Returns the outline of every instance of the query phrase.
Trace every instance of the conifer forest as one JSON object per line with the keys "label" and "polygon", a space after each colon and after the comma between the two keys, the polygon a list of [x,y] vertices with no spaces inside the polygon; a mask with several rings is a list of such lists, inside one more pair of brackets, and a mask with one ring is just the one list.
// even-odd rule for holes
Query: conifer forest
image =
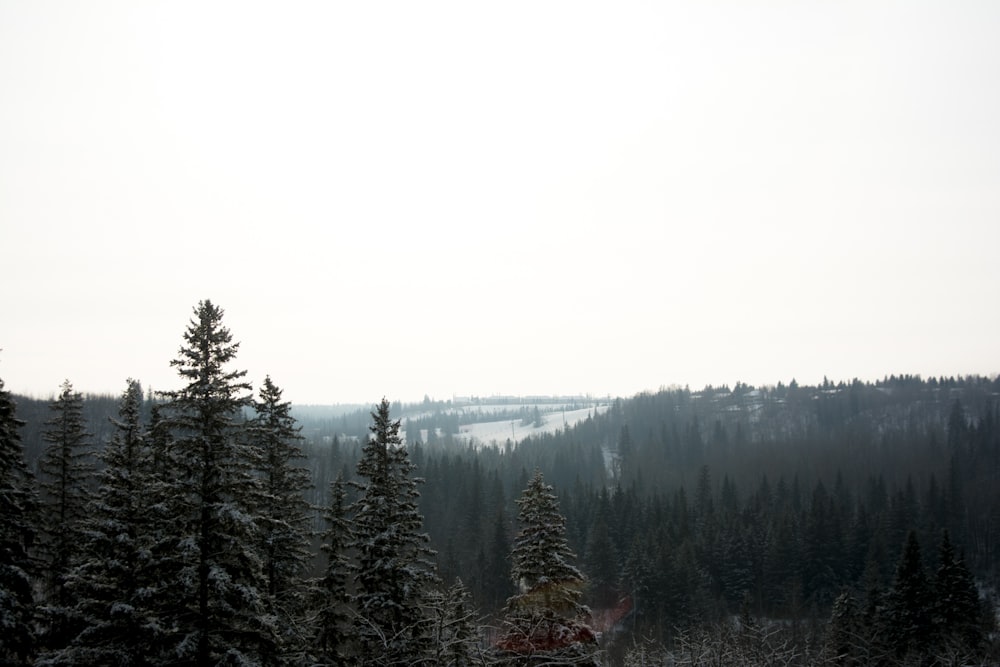
{"label": "conifer forest", "polygon": [[569,407],[588,409],[585,419],[521,438],[469,439],[466,426],[483,418],[480,399],[346,406],[297,406],[281,389],[280,367],[258,382],[240,369],[238,340],[217,304],[201,301],[179,337],[175,389],[153,392],[129,378],[118,396],[81,394],[68,379],[51,400],[15,395],[0,382],[0,665],[216,666],[449,665],[1000,665],[996,594],[1000,570],[1000,378],[979,376],[927,378],[904,376],[798,385],[669,388],[625,398],[578,397],[551,404],[512,400],[489,419],[539,427]]}

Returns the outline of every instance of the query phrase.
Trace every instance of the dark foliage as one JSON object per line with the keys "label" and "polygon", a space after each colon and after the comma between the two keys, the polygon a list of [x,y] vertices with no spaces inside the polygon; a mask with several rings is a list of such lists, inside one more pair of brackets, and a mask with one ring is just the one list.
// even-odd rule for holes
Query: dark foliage
{"label": "dark foliage", "polygon": [[0,378],[0,630],[0,665],[26,665],[35,645],[34,602],[31,579],[38,574],[28,553],[34,543],[37,500],[33,477],[25,464],[23,449],[19,432],[24,423],[16,415],[16,404]]}
{"label": "dark foliage", "polygon": [[[536,469],[542,472],[561,508],[567,548],[583,556],[578,569],[592,583],[580,596],[599,612],[631,600],[627,617],[606,632],[603,641],[654,653],[684,647],[695,652],[738,631],[726,624],[745,611],[759,622],[743,641],[761,640],[800,664],[836,659],[857,664],[955,660],[976,663],[996,661],[985,595],[997,586],[1000,556],[1000,380],[979,377],[922,379],[905,375],[870,383],[856,381],[803,386],[672,389],[592,406],[591,417],[574,426],[533,436],[521,442],[463,443],[457,432],[482,406],[429,402],[415,406],[388,405],[406,424],[385,420],[386,455],[371,452],[363,410],[293,409],[313,487],[301,492],[311,503],[331,507],[330,484],[341,474],[361,492],[380,477],[378,462],[426,478],[420,493],[405,485],[406,520],[431,537],[414,542],[420,573],[433,572],[431,547],[437,548],[439,569],[466,582],[473,603],[495,622],[515,590],[509,576],[518,497]],[[197,421],[183,421],[175,393],[164,406],[147,400],[142,408],[155,471],[150,498],[173,498],[180,489],[172,474],[197,477]],[[254,458],[247,422],[254,418],[246,402],[235,401],[225,408],[223,460],[251,460],[250,467],[219,472],[219,479],[239,480],[223,496],[245,498],[253,516],[263,504],[259,458]],[[187,570],[179,546],[197,545],[197,540],[178,541],[179,524],[193,519],[171,503],[162,515],[160,537],[150,551],[161,580],[170,581]],[[47,404],[20,397],[17,416],[28,422],[20,431],[29,465],[40,458]],[[85,397],[79,423],[101,443],[114,434],[106,419],[116,404],[107,397]],[[263,547],[246,554],[237,576],[260,591],[262,618],[272,618]],[[356,569],[343,590],[352,633],[362,589],[376,590]],[[432,583],[419,623],[439,627],[444,590]],[[259,626],[250,631],[248,656],[279,645],[272,629]],[[534,407],[510,402],[503,418],[534,424]],[[356,537],[336,550],[357,568],[361,542]],[[263,524],[254,520],[238,539],[261,544]],[[362,507],[358,496],[343,520],[353,530]],[[174,646],[191,647],[198,634],[174,634]],[[346,660],[360,651],[355,643],[332,651]],[[173,609],[182,603],[167,595],[156,603]],[[320,514],[308,516],[315,530],[325,527]],[[187,594],[186,619],[199,606]],[[622,660],[627,651],[617,649],[608,654]],[[95,477],[76,483],[84,492]],[[180,622],[164,626],[179,633]],[[185,487],[185,499],[198,495]]]}

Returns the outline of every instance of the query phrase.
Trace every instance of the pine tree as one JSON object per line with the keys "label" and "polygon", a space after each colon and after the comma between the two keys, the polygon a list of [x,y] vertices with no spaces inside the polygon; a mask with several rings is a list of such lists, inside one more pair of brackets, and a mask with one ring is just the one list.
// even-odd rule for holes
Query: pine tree
{"label": "pine tree", "polygon": [[150,511],[148,489],[150,479],[150,453],[140,423],[142,391],[138,382],[130,379],[119,405],[119,418],[111,420],[115,429],[114,436],[100,456],[106,467],[101,471],[99,488],[89,503],[82,533],[83,546],[86,556],[70,574],[66,583],[76,599],[74,613],[81,623],[81,630],[65,649],[44,657],[38,665],[73,665],[88,664],[141,666],[150,664],[150,647],[156,645],[160,626],[150,604],[156,587],[150,567]]}
{"label": "pine tree", "polygon": [[275,618],[267,608],[267,585],[259,549],[259,530],[253,514],[259,504],[259,481],[255,476],[253,448],[247,444],[243,410],[250,405],[250,385],[243,380],[245,372],[226,369],[235,358],[239,346],[222,322],[223,311],[207,300],[199,303],[184,335],[185,342],[172,364],[187,384],[182,389],[165,393],[168,400],[163,409],[172,436],[167,454],[163,494],[172,521],[167,530],[174,547],[173,559],[162,564],[168,581],[163,602],[172,631],[171,652],[178,661],[203,667],[219,664],[256,664],[263,654],[273,655],[276,648]]}
{"label": "pine tree", "polygon": [[38,502],[34,489],[32,475],[25,464],[23,447],[19,431],[24,422],[17,418],[15,402],[0,378],[0,630],[0,665],[27,665],[35,640],[33,622],[34,603],[31,580],[36,571],[28,553],[34,541],[36,513]]}
{"label": "pine tree", "polygon": [[840,581],[839,572],[843,563],[842,536],[836,513],[836,506],[828,494],[823,484],[818,482],[814,491],[810,508],[804,526],[803,537],[804,556],[803,577],[806,596],[824,606],[830,603]]}
{"label": "pine tree", "polygon": [[484,583],[484,603],[491,614],[500,609],[507,599],[513,594],[515,590],[510,578],[510,563],[509,559],[511,548],[510,540],[508,534],[508,517],[502,507],[498,507],[494,521],[493,532],[488,551],[485,555],[485,568],[482,574]]}
{"label": "pine tree", "polygon": [[[860,605],[860,644],[865,650],[864,654],[871,664],[878,662],[883,658],[891,653],[890,641],[887,625],[884,620],[886,595],[882,587],[882,578],[879,571],[879,560],[876,550],[872,550],[867,558],[864,572],[862,578],[864,597]],[[879,656],[880,660],[876,662],[874,658]]]}
{"label": "pine tree", "polygon": [[257,414],[250,426],[250,440],[255,449],[262,488],[256,511],[260,546],[267,586],[268,606],[276,616],[281,635],[281,643],[276,654],[265,661],[280,664],[295,660],[305,645],[302,611],[306,606],[305,569],[310,557],[307,525],[309,508],[304,493],[311,483],[309,470],[294,464],[306,458],[297,443],[301,438],[295,420],[291,415],[291,403],[282,401],[282,391],[274,385],[270,377],[266,377],[260,392],[260,399],[254,405]]}
{"label": "pine tree", "polygon": [[483,663],[484,656],[480,644],[480,631],[475,619],[475,612],[471,607],[469,593],[461,580],[457,579],[444,595],[439,595],[440,601],[435,605],[438,617],[435,635],[436,652],[433,656],[432,664],[448,667],[468,667]]}
{"label": "pine tree", "polygon": [[974,580],[962,559],[957,558],[947,530],[942,535],[939,551],[939,565],[933,583],[934,598],[933,615],[934,626],[942,641],[972,651],[979,649],[983,641],[980,600]]}
{"label": "pine tree", "polygon": [[164,404],[160,402],[154,402],[150,409],[150,419],[148,431],[146,435],[151,456],[151,472],[161,481],[165,481],[172,472],[169,468],[170,440],[170,426],[164,413]]}
{"label": "pine tree", "polygon": [[622,571],[622,581],[624,589],[629,591],[637,606],[644,605],[647,600],[652,573],[651,559],[653,552],[648,546],[648,540],[644,541],[641,536],[637,535],[633,539],[625,556]]}
{"label": "pine tree", "polygon": [[148,547],[146,567],[150,583],[149,615],[157,620],[155,640],[150,642],[147,652],[153,664],[170,664],[176,660],[181,627],[177,620],[188,602],[184,600],[176,585],[185,567],[185,559],[180,557],[178,550],[181,522],[175,514],[178,469],[173,464],[172,436],[167,404],[152,396],[149,425],[143,435],[143,440],[148,452],[146,487],[143,491],[147,513],[145,541]]}
{"label": "pine tree", "polygon": [[545,484],[541,471],[537,471],[518,501],[520,530],[515,540],[511,558],[512,563],[511,574],[519,592],[508,600],[505,611],[503,635],[498,643],[498,658],[502,664],[521,665],[559,664],[598,665],[596,637],[586,622],[590,612],[580,602],[585,584],[585,576],[570,562],[576,558],[568,545],[564,520],[551,486]]}
{"label": "pine tree", "polygon": [[54,417],[47,421],[43,439],[48,444],[40,461],[43,512],[41,553],[46,575],[43,585],[43,602],[41,612],[44,628],[42,644],[51,650],[64,647],[80,628],[73,616],[74,599],[66,584],[71,571],[78,563],[81,552],[83,522],[89,493],[88,485],[93,469],[89,451],[90,439],[83,416],[83,396],[74,391],[71,383],[66,380],[57,399],[49,405]]}
{"label": "pine tree", "polygon": [[388,403],[384,398],[372,414],[371,438],[364,444],[357,468],[358,476],[365,481],[353,483],[360,496],[351,507],[353,534],[350,546],[358,556],[353,577],[357,592],[353,599],[356,616],[354,628],[359,644],[359,656],[364,664],[383,665],[410,665],[426,659],[431,650],[433,619],[429,612],[431,588],[437,583],[428,536],[422,532],[422,519],[418,507],[417,478],[411,477],[414,469],[399,435],[400,422],[390,420]]}
{"label": "pine tree", "polygon": [[342,474],[330,486],[330,502],[324,514],[327,528],[324,533],[321,549],[326,553],[327,561],[323,574],[314,585],[313,600],[315,632],[316,664],[328,667],[338,667],[349,664],[347,654],[349,647],[348,635],[350,626],[349,601],[347,590],[347,580],[350,564],[346,554],[349,537],[350,525],[346,518],[345,495],[345,485]]}
{"label": "pine tree", "polygon": [[590,580],[593,591],[591,598],[596,606],[603,607],[612,607],[617,602],[618,592],[618,564],[619,560],[610,537],[606,517],[603,512],[599,512],[592,523],[588,536],[585,558],[586,569],[590,575]]}
{"label": "pine tree", "polygon": [[858,666],[868,663],[861,659],[866,654],[866,649],[861,619],[861,613],[854,597],[849,591],[841,593],[834,602],[828,627],[824,651],[824,656],[830,664]]}
{"label": "pine tree", "polygon": [[929,583],[922,562],[919,543],[915,531],[910,531],[903,552],[897,565],[894,582],[886,602],[886,620],[888,627],[888,636],[898,655],[903,656],[908,652],[921,653],[926,646],[932,630],[930,610],[932,601]]}

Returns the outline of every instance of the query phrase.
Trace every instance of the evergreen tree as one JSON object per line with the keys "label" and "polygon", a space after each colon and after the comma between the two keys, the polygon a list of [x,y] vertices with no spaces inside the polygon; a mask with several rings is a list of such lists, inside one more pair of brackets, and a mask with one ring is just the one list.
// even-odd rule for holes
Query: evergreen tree
{"label": "evergreen tree", "polygon": [[703,523],[707,521],[714,511],[713,498],[710,469],[708,465],[703,465],[699,472],[699,476],[695,499],[695,512],[699,522]]}
{"label": "evergreen tree", "polygon": [[36,573],[28,553],[36,537],[34,525],[38,501],[34,489],[32,475],[25,464],[23,447],[19,430],[24,424],[16,415],[16,404],[0,378],[0,665],[27,665],[34,644],[32,576]]}
{"label": "evergreen tree", "polygon": [[88,485],[93,469],[89,451],[90,439],[83,416],[83,399],[66,379],[57,399],[49,405],[54,416],[45,423],[47,427],[42,436],[47,445],[40,462],[43,510],[41,551],[45,574],[41,612],[44,628],[43,645],[51,650],[64,647],[80,628],[74,617],[74,600],[65,583],[81,554],[82,530],[88,496]]}
{"label": "evergreen tree", "polygon": [[357,591],[353,598],[356,616],[354,628],[359,644],[359,657],[365,665],[410,665],[427,659],[431,651],[433,619],[429,612],[430,591],[437,582],[426,533],[421,533],[422,519],[418,507],[417,479],[412,476],[414,468],[399,435],[400,421],[391,421],[389,403],[384,398],[372,413],[371,437],[364,445],[356,470],[362,482],[354,482],[360,496],[351,507],[353,533],[350,545],[358,556],[353,580]]}
{"label": "evergreen tree", "polygon": [[636,536],[629,548],[623,564],[622,582],[626,591],[629,591],[637,606],[645,604],[649,592],[652,575],[652,568],[651,559],[653,555],[646,542],[640,536]]}
{"label": "evergreen tree", "polygon": [[164,410],[171,433],[163,498],[169,503],[170,533],[174,549],[172,562],[165,563],[169,583],[165,588],[165,605],[173,634],[171,652],[177,661],[202,667],[220,664],[256,664],[262,655],[273,655],[276,649],[275,619],[267,607],[267,583],[259,550],[259,529],[253,513],[259,506],[259,484],[255,474],[253,449],[247,443],[243,410],[250,405],[249,384],[242,380],[246,372],[226,368],[235,358],[239,346],[222,322],[223,311],[207,300],[199,303],[184,335],[184,343],[172,364],[187,384],[179,390],[167,392]]}
{"label": "evergreen tree", "polygon": [[861,623],[861,614],[854,596],[849,592],[844,592],[834,600],[823,653],[826,660],[831,664],[840,665],[861,666],[869,663],[863,660],[867,650],[863,629]]}
{"label": "evergreen tree", "polygon": [[150,580],[151,596],[147,603],[150,615],[159,621],[154,638],[146,648],[152,664],[170,664],[177,659],[177,647],[180,642],[181,628],[178,619],[188,602],[177,589],[176,584],[185,568],[185,559],[179,556],[178,548],[182,523],[175,514],[178,469],[172,463],[175,453],[172,447],[172,425],[168,417],[168,405],[151,397],[149,425],[144,433],[143,442],[148,452],[147,488],[142,491],[147,512],[145,541],[149,551],[144,554]]}
{"label": "evergreen tree", "polygon": [[315,582],[314,591],[316,664],[331,667],[338,667],[349,664],[347,657],[350,620],[347,581],[350,565],[346,554],[350,525],[346,518],[345,495],[345,485],[342,474],[330,486],[330,502],[324,513],[326,525],[321,547],[326,554],[327,562],[322,576]]}
{"label": "evergreen tree", "polygon": [[864,591],[864,598],[860,612],[861,625],[860,632],[862,645],[866,650],[869,657],[874,655],[885,656],[890,654],[889,639],[886,625],[882,617],[885,610],[885,594],[882,588],[881,576],[879,572],[878,559],[873,552],[867,560],[862,580]]}
{"label": "evergreen tree", "polygon": [[904,549],[897,566],[892,589],[889,593],[886,603],[885,616],[889,639],[899,656],[903,656],[909,652],[920,654],[926,647],[932,631],[931,613],[932,595],[922,561],[919,542],[914,531],[910,531]]}
{"label": "evergreen tree", "polygon": [[844,556],[842,545],[842,537],[834,503],[826,491],[821,481],[815,488],[803,532],[804,561],[803,576],[806,596],[825,607],[831,600],[840,581],[839,572],[842,568]]}
{"label": "evergreen tree", "polygon": [[154,402],[150,409],[150,421],[147,435],[147,439],[151,455],[151,472],[160,481],[165,481],[172,472],[169,467],[170,440],[170,426],[164,413],[164,403]]}
{"label": "evergreen tree", "polygon": [[511,549],[510,539],[508,535],[508,516],[502,507],[498,507],[495,516],[492,537],[490,541],[488,550],[485,555],[485,568],[482,574],[484,585],[484,604],[491,614],[496,612],[514,592],[514,587],[511,582],[509,557]]}
{"label": "evergreen tree", "polygon": [[504,631],[498,645],[498,657],[502,664],[519,665],[564,664],[599,665],[596,637],[587,623],[589,612],[580,602],[585,584],[585,576],[570,562],[576,559],[567,542],[565,521],[551,486],[545,484],[541,471],[537,471],[518,501],[520,530],[516,538],[511,556],[511,574],[519,592],[509,599],[505,610]]}
{"label": "evergreen tree", "polygon": [[617,602],[619,570],[617,553],[610,537],[605,513],[599,512],[592,523],[588,536],[585,557],[585,563],[592,589],[591,598],[596,606],[605,608],[613,606]]}
{"label": "evergreen tree", "polygon": [[946,529],[942,534],[939,550],[939,564],[933,583],[934,603],[932,612],[934,625],[941,641],[971,651],[979,650],[983,640],[980,598],[972,576],[962,559],[957,558]]}
{"label": "evergreen tree", "polygon": [[475,611],[471,608],[469,592],[459,579],[445,593],[439,596],[440,600],[436,606],[438,618],[435,635],[435,651],[431,664],[449,667],[468,667],[483,663],[484,656],[480,646],[479,629],[475,619]]}
{"label": "evergreen tree", "polygon": [[69,576],[67,583],[76,600],[74,612],[83,627],[66,648],[46,656],[39,661],[39,665],[75,665],[79,664],[137,666],[150,664],[150,647],[156,645],[160,626],[150,604],[156,585],[150,569],[150,516],[147,492],[150,479],[150,453],[143,436],[140,421],[142,391],[138,382],[130,379],[120,401],[118,419],[111,419],[115,429],[114,437],[100,455],[105,465],[99,476],[100,485],[88,506],[82,537],[86,556]]}
{"label": "evergreen tree", "polygon": [[274,385],[270,377],[266,377],[259,393],[261,399],[254,404],[257,415],[249,427],[251,442],[259,459],[258,468],[262,487],[256,514],[259,548],[262,555],[267,588],[268,606],[277,618],[281,643],[276,654],[264,661],[281,664],[294,660],[305,644],[302,611],[306,606],[305,571],[310,555],[307,523],[309,507],[304,494],[311,483],[309,470],[295,464],[305,458],[297,443],[301,438],[295,419],[291,415],[291,403],[282,401],[282,391]]}

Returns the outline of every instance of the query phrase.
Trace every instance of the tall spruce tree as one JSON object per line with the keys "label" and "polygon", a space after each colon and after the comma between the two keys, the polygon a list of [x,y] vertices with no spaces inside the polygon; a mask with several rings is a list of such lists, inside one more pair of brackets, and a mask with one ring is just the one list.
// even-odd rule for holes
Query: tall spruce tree
{"label": "tall spruce tree", "polygon": [[932,605],[932,593],[922,561],[919,541],[914,531],[910,531],[903,551],[897,564],[893,586],[887,597],[885,612],[885,619],[888,626],[888,636],[898,655],[903,656],[908,653],[919,654],[926,648],[931,637],[932,627],[931,609]]}
{"label": "tall spruce tree", "polygon": [[571,563],[576,557],[567,543],[565,521],[551,486],[545,484],[541,471],[537,471],[518,501],[520,530],[514,542],[511,574],[519,592],[509,599],[505,610],[503,635],[498,644],[498,659],[501,664],[518,665],[566,664],[581,665],[599,665],[599,653],[595,635],[587,623],[590,611],[580,603],[586,582],[582,573]]}
{"label": "tall spruce tree", "polygon": [[187,385],[169,393],[163,411],[171,432],[163,496],[169,505],[170,533],[175,549],[172,561],[162,564],[170,584],[165,587],[164,610],[172,632],[170,651],[176,661],[201,667],[224,664],[259,664],[263,655],[273,655],[277,648],[275,620],[267,605],[267,585],[259,544],[259,527],[254,514],[259,505],[260,490],[253,447],[248,444],[243,410],[251,404],[250,385],[244,381],[245,371],[229,370],[239,347],[222,321],[224,311],[207,300],[199,303],[184,335],[178,358],[171,362]]}
{"label": "tall spruce tree", "polygon": [[608,496],[604,495],[598,510],[592,522],[588,533],[584,560],[591,587],[590,598],[595,607],[605,608],[614,606],[618,598],[619,559],[612,542],[608,524],[608,508],[604,502]]}
{"label": "tall spruce tree", "polygon": [[430,594],[437,581],[427,534],[422,532],[422,520],[418,506],[417,478],[413,477],[414,468],[399,434],[400,422],[391,420],[389,403],[384,398],[372,413],[371,438],[364,444],[356,472],[362,481],[353,483],[360,495],[352,505],[353,533],[350,546],[358,556],[353,580],[357,591],[353,598],[359,658],[365,665],[410,665],[428,661],[432,651],[433,629]]}
{"label": "tall spruce tree", "polygon": [[515,591],[510,576],[510,559],[511,545],[508,533],[508,517],[502,506],[498,506],[493,523],[493,530],[488,549],[485,555],[485,568],[481,574],[483,581],[484,603],[486,609],[493,615],[500,610],[506,601]]}
{"label": "tall spruce tree", "polygon": [[348,657],[350,624],[349,601],[347,586],[350,564],[346,554],[350,533],[350,525],[346,518],[345,498],[346,494],[343,474],[330,484],[330,502],[324,513],[326,525],[321,547],[326,554],[327,562],[322,575],[315,583],[313,591],[315,664],[327,667],[340,667],[350,664]]}
{"label": "tall spruce tree", "polygon": [[111,419],[115,432],[100,457],[105,465],[99,476],[99,487],[89,503],[82,533],[85,556],[70,574],[67,583],[75,598],[74,612],[81,625],[80,631],[66,648],[43,657],[38,665],[125,665],[138,667],[151,664],[152,648],[158,644],[160,624],[150,605],[157,591],[151,567],[151,518],[148,492],[150,481],[150,454],[140,421],[143,396],[139,382],[130,379],[120,401],[118,419]]}
{"label": "tall spruce tree", "polygon": [[35,573],[33,563],[28,554],[34,542],[36,513],[38,503],[31,474],[24,461],[24,453],[19,430],[24,424],[16,415],[16,404],[0,378],[0,665],[27,665],[35,642],[33,617],[34,605],[32,578]]}
{"label": "tall spruce tree", "polygon": [[39,462],[43,508],[41,552],[45,575],[41,613],[43,628],[42,644],[49,649],[63,648],[80,628],[73,611],[74,599],[66,583],[72,569],[78,564],[81,553],[83,520],[85,516],[93,465],[89,448],[90,438],[83,415],[83,398],[66,379],[56,400],[49,405],[54,416],[45,423],[47,427],[42,436],[47,445]]}
{"label": "tall spruce tree", "polygon": [[303,612],[306,607],[305,569],[310,558],[308,521],[310,508],[305,499],[305,492],[312,482],[309,470],[296,464],[306,458],[298,444],[301,439],[299,428],[291,414],[291,404],[282,400],[282,391],[267,376],[259,392],[259,400],[253,404],[257,415],[250,425],[250,439],[258,459],[258,469],[262,488],[256,513],[259,535],[258,539],[267,587],[267,604],[277,618],[280,643],[275,654],[266,656],[266,663],[283,664],[301,660],[306,641]]}
{"label": "tall spruce tree", "polygon": [[933,605],[933,624],[941,641],[967,651],[974,652],[980,649],[984,638],[982,630],[982,610],[979,595],[973,578],[962,559],[957,557],[947,530],[943,531],[939,549],[938,568],[933,581],[934,600]]}
{"label": "tall spruce tree", "polygon": [[172,463],[173,458],[171,425],[166,404],[160,400],[152,398],[148,428],[144,432],[143,441],[148,450],[147,486],[144,490],[147,513],[145,540],[148,544],[147,562],[148,574],[153,582],[148,603],[150,615],[158,619],[154,641],[147,647],[152,664],[169,664],[176,659],[181,628],[176,619],[183,607],[179,602],[180,596],[174,587],[185,566],[185,560],[178,555],[180,524],[174,513],[177,470]]}

